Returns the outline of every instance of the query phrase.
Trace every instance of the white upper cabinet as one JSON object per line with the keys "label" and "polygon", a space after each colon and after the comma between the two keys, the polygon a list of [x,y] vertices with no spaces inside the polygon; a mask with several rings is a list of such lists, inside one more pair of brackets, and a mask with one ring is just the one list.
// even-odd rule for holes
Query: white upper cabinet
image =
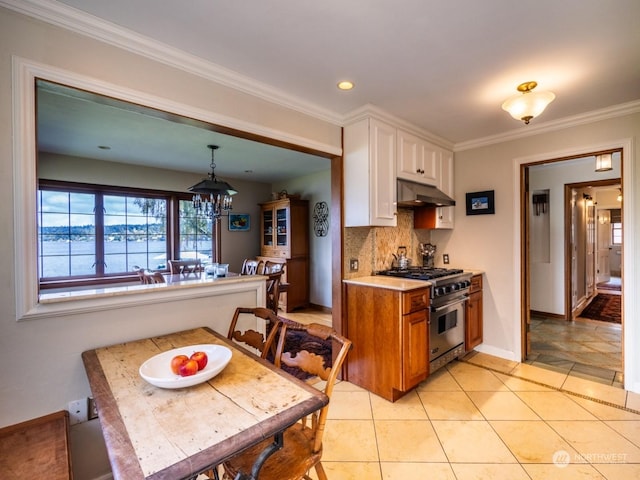
{"label": "white upper cabinet", "polygon": [[374,118],[368,117],[344,127],[344,204],[345,226],[397,226],[396,172],[396,127]]}
{"label": "white upper cabinet", "polygon": [[437,185],[439,172],[440,150],[439,148],[408,132],[398,129],[397,132],[397,178],[403,179],[425,184],[433,185]]}
{"label": "white upper cabinet", "polygon": [[[439,178],[436,186],[443,192],[454,199],[454,189],[453,152],[446,150],[440,149],[439,154]],[[437,207],[436,212],[436,220],[435,229],[454,229],[454,216],[455,206],[448,207]]]}

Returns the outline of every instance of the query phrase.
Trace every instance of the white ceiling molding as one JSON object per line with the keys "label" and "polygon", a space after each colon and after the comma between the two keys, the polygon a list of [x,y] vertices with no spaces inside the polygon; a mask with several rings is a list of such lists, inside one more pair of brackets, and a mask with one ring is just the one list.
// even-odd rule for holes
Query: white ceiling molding
{"label": "white ceiling molding", "polygon": [[50,0],[0,0],[0,5],[15,11],[51,24],[92,38],[198,76],[225,86],[336,125],[342,126],[342,116],[314,104],[292,96],[270,86],[180,50],[135,33],[78,10]]}
{"label": "white ceiling molding", "polygon": [[454,148],[454,152],[462,151],[482,147],[526,137],[532,136],[591,123],[608,119],[632,114],[640,112],[640,100],[609,107],[553,121],[524,126],[518,130],[501,134],[495,135],[455,144]]}

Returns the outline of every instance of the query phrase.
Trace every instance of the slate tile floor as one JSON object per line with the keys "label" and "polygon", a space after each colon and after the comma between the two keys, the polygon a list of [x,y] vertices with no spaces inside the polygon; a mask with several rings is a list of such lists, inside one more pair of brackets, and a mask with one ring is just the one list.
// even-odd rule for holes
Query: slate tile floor
{"label": "slate tile floor", "polygon": [[567,322],[563,320],[532,316],[530,329],[531,333],[531,352],[527,359],[527,363],[614,386],[623,387],[622,360],[622,347],[621,342],[622,332],[621,325],[579,318],[572,322]]}

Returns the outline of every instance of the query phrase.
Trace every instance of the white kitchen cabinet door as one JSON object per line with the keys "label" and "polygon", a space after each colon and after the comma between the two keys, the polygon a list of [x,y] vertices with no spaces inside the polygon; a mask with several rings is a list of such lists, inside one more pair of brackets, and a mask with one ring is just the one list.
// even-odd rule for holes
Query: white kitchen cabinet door
{"label": "white kitchen cabinet door", "polygon": [[396,175],[396,128],[374,118],[366,118],[344,127],[344,200],[345,226],[397,226]]}
{"label": "white kitchen cabinet door", "polygon": [[[441,149],[439,153],[439,162],[440,166],[438,188],[452,198],[454,198],[453,167],[453,152]],[[454,218],[455,206],[450,206],[448,207],[438,207],[436,210],[436,229],[454,229]]]}
{"label": "white kitchen cabinet door", "polygon": [[425,184],[433,185],[437,185],[437,181],[439,166],[439,149],[424,140],[408,132],[398,129],[397,132],[397,177],[403,179]]}

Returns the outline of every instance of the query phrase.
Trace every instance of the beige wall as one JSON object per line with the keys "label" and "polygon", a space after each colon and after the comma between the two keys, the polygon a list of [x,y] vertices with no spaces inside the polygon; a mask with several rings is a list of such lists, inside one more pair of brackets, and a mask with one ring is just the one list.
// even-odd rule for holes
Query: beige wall
{"label": "beige wall", "polygon": [[[201,76],[187,73],[166,65],[0,8],[0,223],[5,227],[0,230],[0,270],[6,273],[0,280],[0,363],[21,366],[0,369],[0,427],[66,408],[69,401],[89,396],[90,392],[81,359],[81,352],[94,347],[200,325],[208,325],[224,331],[233,311],[231,306],[252,301],[237,295],[224,303],[215,298],[186,300],[154,306],[117,308],[112,310],[16,322],[16,287],[13,274],[15,248],[13,227],[26,219],[14,219],[14,202],[23,194],[20,185],[14,185],[14,136],[12,106],[14,89],[12,64],[14,56],[86,79],[94,79],[97,89],[110,86],[123,87],[133,96],[136,92],[159,99],[177,113],[196,112],[202,120],[215,122],[261,134],[269,133],[275,138],[333,153],[341,149],[341,129],[336,125],[214,83]],[[98,421],[94,421],[72,428],[77,480],[96,478],[110,471],[105,457],[94,453],[101,450]],[[26,156],[15,159],[19,167],[30,159]],[[88,462],[82,460],[90,457],[96,461]]]}
{"label": "beige wall", "polygon": [[[503,143],[455,152],[455,197],[459,200],[456,209],[456,222],[454,231],[434,231],[431,237],[440,252],[449,252],[452,265],[477,268],[486,272],[484,287],[484,350],[507,358],[520,359],[520,271],[519,164],[595,151],[599,149],[625,145],[623,179],[625,195],[625,262],[628,267],[625,273],[626,292],[637,291],[638,280],[635,273],[639,268],[640,258],[636,254],[635,239],[640,238],[639,198],[634,192],[640,191],[640,156],[636,144],[640,131],[640,113],[629,115],[563,129]],[[628,293],[625,297],[625,384],[628,390],[640,391],[640,360],[635,352],[640,337],[639,322],[636,314],[635,295]],[[464,204],[465,192],[495,190],[495,215],[466,217]]]}
{"label": "beige wall", "polygon": [[[310,300],[311,304],[332,309],[332,284],[331,258],[332,252],[330,231],[325,237],[319,237],[315,235],[313,226],[314,222],[313,217],[314,207],[317,202],[326,202],[329,207],[331,203],[331,178],[330,161],[327,160],[327,170],[297,178],[286,182],[273,184],[273,191],[278,192],[284,190],[292,194],[300,194],[301,198],[309,201],[309,268]],[[329,223],[333,219],[329,218]]]}

